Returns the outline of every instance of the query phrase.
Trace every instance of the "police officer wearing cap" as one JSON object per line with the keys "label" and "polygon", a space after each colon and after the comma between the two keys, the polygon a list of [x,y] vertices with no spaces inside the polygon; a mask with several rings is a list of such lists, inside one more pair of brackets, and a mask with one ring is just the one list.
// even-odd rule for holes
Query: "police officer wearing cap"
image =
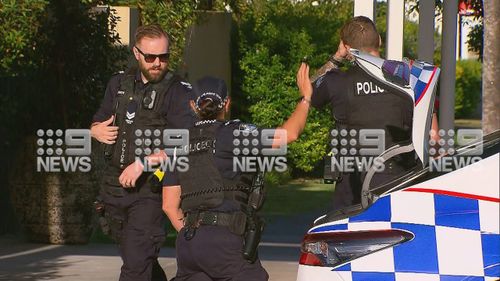
{"label": "police officer wearing cap", "polygon": [[[145,160],[152,165],[157,164],[166,157],[163,151],[153,152],[156,147],[150,141],[166,128],[190,128],[196,119],[189,106],[189,84],[183,82],[168,70],[169,48],[169,36],[159,25],[146,25],[138,28],[135,37],[136,44],[133,50],[139,69],[133,68],[112,77],[108,84],[104,98],[98,111],[94,116],[90,135],[105,145],[106,167],[100,191],[100,201],[98,209],[104,222],[103,229],[109,229],[110,234],[118,244],[123,263],[119,281],[162,281],[167,279],[163,270],[157,260],[160,248],[164,240],[165,233],[163,228],[164,216],[161,206],[161,182],[150,172],[144,170]],[[150,156],[137,157],[145,154]]]}
{"label": "police officer wearing cap", "polygon": [[[164,178],[163,199],[163,208],[173,225],[179,232],[176,243],[177,259],[178,267],[176,281],[194,280],[198,281],[219,280],[248,280],[256,281],[268,279],[268,275],[258,259],[256,252],[262,229],[261,221],[251,214],[262,205],[262,190],[260,173],[250,173],[233,170],[233,141],[237,132],[252,132],[259,129],[252,125],[236,120],[225,121],[224,117],[229,110],[230,102],[224,80],[206,77],[193,84],[193,96],[192,107],[202,120],[195,123],[195,127],[190,129],[189,160],[189,169],[185,172],[175,172],[172,176]],[[287,133],[287,137],[280,138],[275,134],[274,147],[295,140],[304,128],[309,108],[312,89],[308,75],[308,65],[302,64],[297,74],[298,84],[302,97],[291,116],[281,127]]]}
{"label": "police officer wearing cap", "polygon": [[[352,48],[380,57],[379,49],[381,40],[374,23],[368,18],[363,16],[358,16],[348,21],[341,29],[340,34],[341,40],[336,52],[312,79],[314,91],[311,102],[312,106],[319,108],[330,105],[337,132],[344,130],[348,132],[354,131],[358,133],[360,129],[381,129],[385,131],[385,149],[399,143],[411,143],[411,138],[413,111],[413,104],[411,100],[401,95],[395,94],[393,90],[371,77],[356,64],[351,65],[349,69],[345,71],[338,69],[344,59],[353,59],[348,50]],[[355,172],[341,172],[338,176],[333,201],[333,210],[360,203],[362,184],[364,173],[355,167]],[[372,181],[371,187],[387,182],[416,164],[413,152],[396,157],[385,164],[385,171],[376,174]],[[437,120],[434,115],[433,128],[437,128]]]}

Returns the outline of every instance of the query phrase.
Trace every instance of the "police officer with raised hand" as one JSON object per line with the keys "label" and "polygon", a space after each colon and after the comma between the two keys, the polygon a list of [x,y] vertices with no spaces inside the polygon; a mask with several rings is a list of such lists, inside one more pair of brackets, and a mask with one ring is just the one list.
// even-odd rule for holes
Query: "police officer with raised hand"
{"label": "police officer with raised hand", "polygon": [[[374,23],[368,18],[363,16],[351,18],[340,30],[340,36],[341,40],[337,50],[312,79],[314,91],[311,103],[316,108],[331,106],[336,131],[345,130],[350,133],[353,129],[358,134],[360,129],[380,129],[385,131],[385,150],[397,143],[411,143],[411,135],[413,111],[413,104],[411,100],[401,95],[395,94],[393,90],[376,80],[354,63],[346,72],[338,68],[344,60],[352,60],[349,50],[353,48],[372,55],[376,57],[380,57],[379,49],[381,40]],[[333,201],[333,210],[360,203],[362,183],[364,172],[355,167],[356,171],[341,172],[337,180]],[[404,171],[410,166],[415,164],[414,153],[408,153],[385,164],[385,171],[376,174],[372,182],[372,186],[386,182]],[[432,127],[437,128],[436,119],[434,118]]]}
{"label": "police officer with raised hand", "polygon": [[[213,280],[247,280],[251,281],[268,280],[268,275],[258,259],[256,252],[263,226],[261,220],[254,214],[261,206],[263,201],[262,174],[235,170],[233,166],[233,141],[239,133],[262,132],[254,126],[237,120],[226,121],[224,118],[229,109],[230,101],[224,81],[210,77],[206,77],[193,84],[193,96],[192,107],[201,119],[190,131],[189,156],[189,169],[184,172],[177,172],[164,179],[163,198],[163,208],[173,225],[179,232],[176,243],[178,269],[175,281],[194,280],[198,281]],[[306,64],[302,64],[297,75],[299,87],[302,97],[292,115],[281,127],[287,134],[287,139],[277,131],[274,136],[273,147],[283,145],[296,139],[304,127],[309,109],[312,89],[308,75],[309,69]]]}
{"label": "police officer with raised hand", "polygon": [[189,84],[183,82],[169,71],[169,35],[158,25],[145,25],[137,29],[133,51],[139,68],[133,68],[113,76],[108,84],[104,98],[98,111],[94,116],[90,135],[105,145],[106,166],[100,192],[101,202],[99,209],[107,222],[111,235],[119,245],[120,253],[123,262],[119,281],[146,281],[167,280],[164,272],[157,260],[160,248],[164,240],[165,234],[163,228],[164,216],[161,206],[161,184],[153,173],[144,170],[144,163],[157,164],[166,158],[166,154],[151,143],[151,139],[168,128],[190,128],[195,121],[195,117],[189,106]]}

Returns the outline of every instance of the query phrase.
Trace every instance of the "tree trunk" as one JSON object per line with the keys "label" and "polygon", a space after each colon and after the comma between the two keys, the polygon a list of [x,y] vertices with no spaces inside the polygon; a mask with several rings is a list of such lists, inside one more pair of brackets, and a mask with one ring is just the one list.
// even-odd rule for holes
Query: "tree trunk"
{"label": "tree trunk", "polygon": [[482,127],[485,134],[491,133],[496,130],[500,129],[500,119],[499,115],[500,103],[500,36],[498,36],[500,23],[500,1],[496,0],[484,0],[484,36],[483,51],[484,55],[483,60],[483,77],[482,81],[483,101],[482,99],[483,105]]}

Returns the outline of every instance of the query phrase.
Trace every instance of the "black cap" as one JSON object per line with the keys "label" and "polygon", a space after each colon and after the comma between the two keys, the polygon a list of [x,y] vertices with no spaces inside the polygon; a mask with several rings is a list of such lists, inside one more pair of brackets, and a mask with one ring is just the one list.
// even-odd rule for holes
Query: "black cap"
{"label": "black cap", "polygon": [[193,85],[191,93],[196,106],[198,109],[202,102],[207,99],[211,99],[221,109],[223,108],[227,100],[228,95],[226,83],[225,84],[224,80],[209,76],[206,76],[196,81]]}

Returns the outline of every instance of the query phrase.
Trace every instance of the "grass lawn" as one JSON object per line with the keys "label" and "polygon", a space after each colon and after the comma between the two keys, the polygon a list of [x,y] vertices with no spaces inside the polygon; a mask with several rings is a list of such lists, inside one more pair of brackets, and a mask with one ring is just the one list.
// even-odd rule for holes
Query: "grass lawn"
{"label": "grass lawn", "polygon": [[470,128],[481,129],[481,120],[471,119],[456,119],[455,122],[455,127],[460,128]]}
{"label": "grass lawn", "polygon": [[316,179],[296,179],[284,185],[274,187],[270,187],[266,189],[267,194],[266,201],[261,212],[264,215],[290,215],[302,213],[319,210],[323,210],[327,207],[333,196],[333,184],[323,184],[322,180]]}
{"label": "grass lawn", "polygon": [[[333,195],[333,184],[323,184],[321,179],[295,179],[284,185],[268,187],[266,189],[267,194],[263,209],[259,212],[264,216],[285,215],[291,215],[326,209]],[[98,228],[93,234],[90,240],[93,243],[114,243],[111,239],[105,235]],[[172,247],[175,245],[176,233],[169,223],[166,227],[167,235],[164,246]]]}

